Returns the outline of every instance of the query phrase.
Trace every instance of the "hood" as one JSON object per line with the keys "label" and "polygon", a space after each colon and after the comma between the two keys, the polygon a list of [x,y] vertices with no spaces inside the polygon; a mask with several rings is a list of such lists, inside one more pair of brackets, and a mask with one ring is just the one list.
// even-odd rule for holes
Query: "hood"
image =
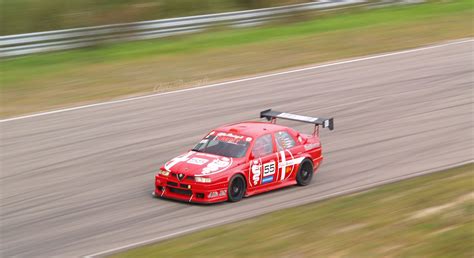
{"label": "hood", "polygon": [[191,151],[189,152],[174,158],[166,163],[164,166],[165,170],[176,173],[182,173],[182,174],[195,176],[196,175],[207,175],[216,174],[224,171],[230,168],[234,165],[234,159],[229,157],[218,156],[216,155]]}

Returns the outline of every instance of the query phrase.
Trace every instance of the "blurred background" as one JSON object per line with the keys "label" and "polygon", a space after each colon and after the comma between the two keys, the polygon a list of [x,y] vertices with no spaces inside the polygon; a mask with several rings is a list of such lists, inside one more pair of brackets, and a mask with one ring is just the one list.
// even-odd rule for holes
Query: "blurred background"
{"label": "blurred background", "polygon": [[40,1],[36,0],[1,0],[2,24],[0,34],[4,35],[62,29],[141,21],[175,17],[234,11],[278,6],[308,2],[308,0],[205,0],[200,1],[192,0],[182,0],[178,1],[168,0],[69,0],[65,1],[57,0]]}
{"label": "blurred background", "polygon": [[[247,221],[210,229],[168,242],[122,253],[118,257],[204,256],[332,257],[474,257],[472,245],[474,237],[473,165],[452,168],[472,161],[474,155],[473,126],[473,66],[472,49],[474,0],[33,0],[0,0],[0,171],[1,211],[0,257],[75,257],[96,253],[100,256],[130,244],[247,218],[426,173],[448,169],[443,172],[328,201],[281,211]],[[228,203],[211,206],[192,205],[152,198],[153,177],[160,165],[194,145],[205,133],[222,124],[258,118],[258,112],[268,108],[304,115],[335,117],[335,131],[321,131],[325,162],[313,183],[305,188],[294,187],[252,197],[235,204]],[[229,83],[222,86],[91,106],[84,105],[150,95],[290,70],[294,72]],[[389,55],[383,53],[416,49],[422,49]],[[292,70],[306,67],[314,68],[296,72]],[[381,54],[385,57],[361,58]],[[289,123],[297,129],[308,130]]]}
{"label": "blurred background", "polygon": [[133,0],[70,1],[2,0],[0,4],[1,19],[0,40],[2,108],[0,116],[10,116],[84,103],[88,103],[189,87],[285,68],[332,60],[415,47],[439,41],[472,36],[472,0],[345,0],[341,1],[267,0],[256,1],[240,0],[167,1]]}

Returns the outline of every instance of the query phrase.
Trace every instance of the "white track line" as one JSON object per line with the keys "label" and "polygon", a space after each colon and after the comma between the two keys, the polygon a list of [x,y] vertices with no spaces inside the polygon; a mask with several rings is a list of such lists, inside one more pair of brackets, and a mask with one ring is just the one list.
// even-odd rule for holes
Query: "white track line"
{"label": "white track line", "polygon": [[448,46],[473,42],[473,38],[456,41],[435,45],[400,51],[370,56],[348,60],[325,64],[308,67],[292,70],[280,72],[257,76],[241,79],[229,81],[197,87],[190,88],[167,92],[148,95],[117,100],[81,106],[74,107],[27,115],[9,118],[0,120],[0,123],[47,115],[82,109],[99,106],[119,103],[137,100],[178,93],[202,89],[216,87],[236,83],[243,82],[276,76],[323,68],[328,67],[352,63],[370,60],[399,55],[417,52],[444,47]]}
{"label": "white track line", "polygon": [[[382,180],[380,181],[360,186],[351,188],[333,193],[320,196],[313,199],[313,196],[310,196],[311,200],[305,199],[296,200],[290,205],[284,204],[286,203],[271,206],[272,210],[264,209],[265,211],[261,214],[248,216],[248,215],[238,219],[227,219],[220,221],[189,228],[176,232],[143,241],[130,244],[84,256],[84,258],[92,258],[114,253],[135,247],[141,246],[152,243],[186,234],[187,233],[195,232],[206,228],[213,227],[250,218],[283,208],[288,208],[312,202],[320,201],[326,199],[339,196],[358,192],[370,189],[379,186],[399,181],[406,179],[431,173],[468,164],[473,162],[473,160],[461,162],[460,163],[452,164],[437,168],[414,173],[394,178]],[[276,209],[275,207],[280,207]]]}

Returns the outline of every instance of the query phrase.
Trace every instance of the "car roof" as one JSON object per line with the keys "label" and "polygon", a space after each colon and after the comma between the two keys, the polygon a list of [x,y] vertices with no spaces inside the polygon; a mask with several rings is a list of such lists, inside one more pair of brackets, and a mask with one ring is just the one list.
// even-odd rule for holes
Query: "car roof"
{"label": "car roof", "polygon": [[257,137],[264,134],[288,129],[288,127],[268,122],[263,122],[250,121],[246,122],[243,122],[226,125],[220,127],[215,129],[217,131],[228,132],[248,136]]}

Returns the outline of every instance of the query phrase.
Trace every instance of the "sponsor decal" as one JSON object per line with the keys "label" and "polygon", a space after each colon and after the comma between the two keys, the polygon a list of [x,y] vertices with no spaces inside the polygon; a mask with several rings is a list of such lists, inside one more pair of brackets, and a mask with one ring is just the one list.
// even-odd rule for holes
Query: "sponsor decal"
{"label": "sponsor decal", "polygon": [[254,160],[253,159],[250,171],[251,169],[251,174],[250,178],[253,183],[253,185],[257,185],[259,183],[260,179],[261,170],[262,166],[261,161],[259,158],[258,160]]}
{"label": "sponsor decal", "polygon": [[300,158],[298,158],[289,160],[282,162],[279,163],[279,166],[285,167],[287,166],[291,166],[299,164],[304,158],[302,157]]}
{"label": "sponsor decal", "polygon": [[246,140],[247,142],[251,142],[252,141],[252,137],[247,137]]}
{"label": "sponsor decal", "polygon": [[239,135],[235,135],[231,133],[218,132],[216,136],[216,140],[222,141],[223,142],[234,143],[238,143],[244,140],[244,136]]}
{"label": "sponsor decal", "polygon": [[195,152],[191,151],[187,153],[174,158],[165,164],[165,166],[164,166],[167,171],[171,171],[170,170],[172,167],[180,162],[184,162],[188,160],[190,156],[194,154],[194,153]]}
{"label": "sponsor decal", "polygon": [[278,165],[279,168],[281,168],[280,179],[281,180],[285,179],[286,171],[286,158],[285,151],[280,151],[281,162]]}
{"label": "sponsor decal", "polygon": [[232,163],[232,159],[231,158],[223,157],[219,157],[208,163],[206,167],[202,169],[202,175],[206,175],[218,173],[223,171],[230,167]]}
{"label": "sponsor decal", "polygon": [[281,157],[281,161],[278,164],[278,168],[281,169],[280,172],[280,181],[285,180],[288,172],[288,176],[293,172],[295,165],[300,164],[304,157],[297,158],[295,159],[292,153],[288,150],[286,150],[289,154],[291,157],[291,159],[286,159],[285,151],[281,151],[279,156]]}
{"label": "sponsor decal", "polygon": [[[232,158],[222,157],[217,156],[208,154],[204,155],[202,153],[198,153],[191,151],[187,153],[174,158],[166,163],[164,167],[167,171],[171,171],[172,167],[181,162],[186,162],[192,164],[203,166],[207,163],[207,166],[202,169],[202,175],[212,174],[221,172],[225,170],[231,166],[233,161]],[[206,159],[195,157],[190,157],[194,154],[208,157],[213,159],[210,163],[208,159]]]}
{"label": "sponsor decal", "polygon": [[274,176],[272,175],[273,176],[263,177],[262,180],[262,184],[270,183],[273,182]]}
{"label": "sponsor decal", "polygon": [[231,133],[220,132],[216,134],[218,135],[217,136],[229,137],[234,138],[242,139],[244,137],[240,135],[236,135]]}
{"label": "sponsor decal", "polygon": [[297,120],[309,122],[314,122],[318,120],[318,118],[309,117],[305,116],[298,115],[286,113],[282,113],[277,116],[283,118],[284,118]]}
{"label": "sponsor decal", "polygon": [[203,165],[209,161],[209,160],[201,158],[194,157],[190,159],[186,162],[188,163],[191,164],[199,165]]}

